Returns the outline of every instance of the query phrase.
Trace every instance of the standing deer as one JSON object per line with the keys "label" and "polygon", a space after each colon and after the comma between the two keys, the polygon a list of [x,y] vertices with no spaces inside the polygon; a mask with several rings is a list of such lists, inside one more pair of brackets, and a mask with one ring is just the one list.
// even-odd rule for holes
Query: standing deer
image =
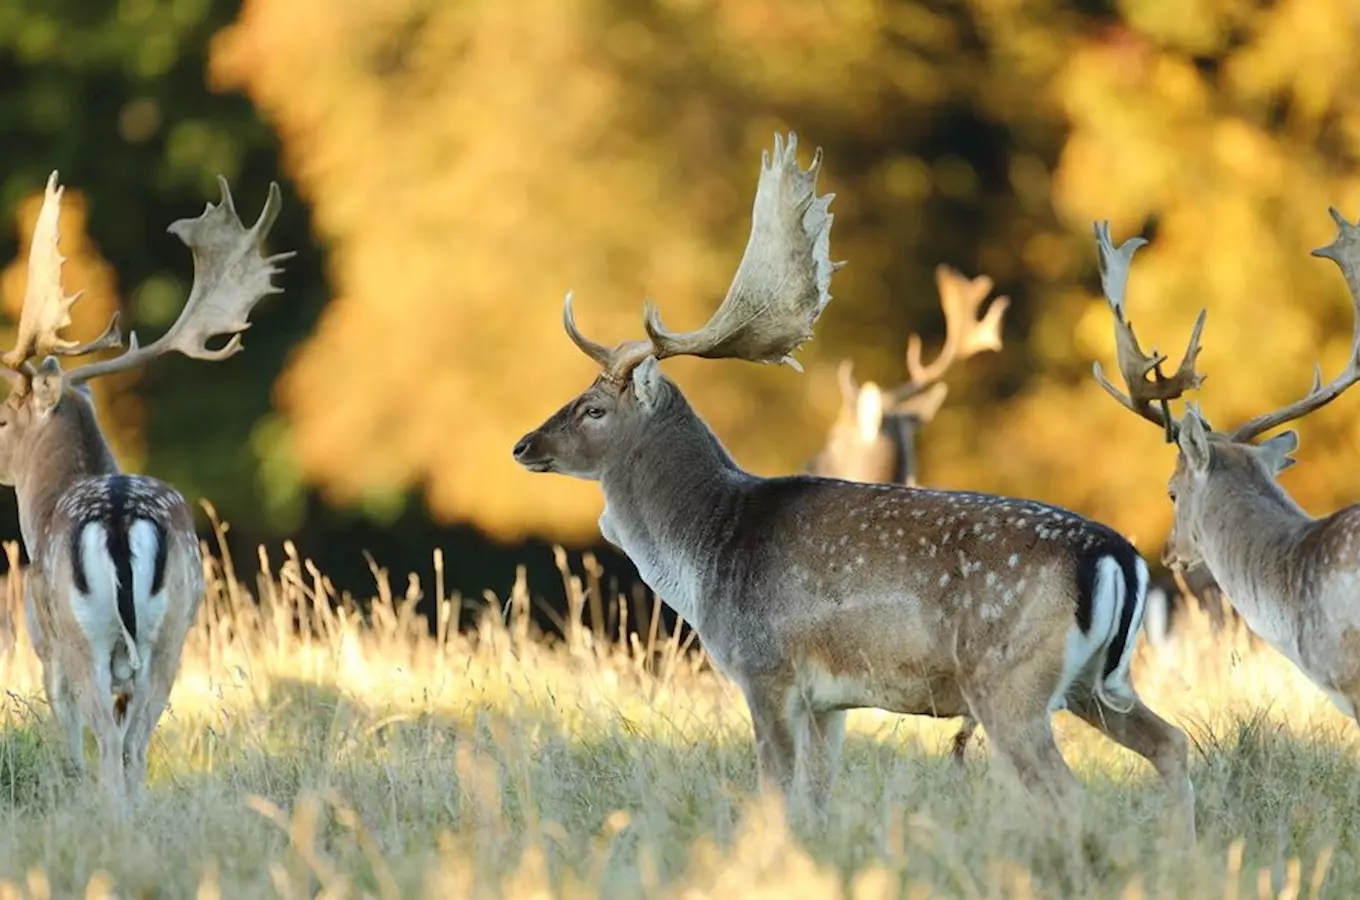
{"label": "standing deer", "polygon": [[[849,359],[842,362],[838,370],[842,399],[841,409],[821,452],[806,466],[809,474],[852,481],[916,485],[916,433],[936,415],[949,390],[943,379],[953,364],[981,352],[1001,349],[1001,322],[1010,298],[997,297],[980,320],[977,312],[990,293],[994,283],[986,276],[968,279],[949,266],[936,267],[936,281],[946,324],[945,345],[929,366],[922,364],[922,345],[918,334],[909,336],[906,360],[909,380],[886,392],[872,381],[856,384]],[[951,757],[960,764],[977,726],[973,719],[967,717],[952,742]]]}
{"label": "standing deer", "polygon": [[[140,365],[171,351],[211,362],[238,353],[251,310],[264,296],[280,291],[270,283],[279,263],[293,254],[262,257],[261,246],[280,209],[280,193],[275,183],[259,220],[248,230],[240,223],[224,178],[221,203],[169,227],[192,251],[195,277],[185,308],[166,334],[143,349],[132,333],[126,353],[68,371],[57,359],[122,346],[116,313],[102,336],[82,346],[59,336],[80,293],[67,297],[62,286],[58,225],[61,190],[53,171],[33,235],[16,345],[0,357],[11,391],[0,411],[0,482],[16,487],[21,532],[31,562],[27,573],[25,605],[30,635],[43,669],[45,694],[66,737],[67,764],[75,774],[84,772],[83,733],[88,726],[97,739],[100,785],[120,815],[135,809],[146,779],[147,748],[178,672],[183,644],[205,587],[191,511],[174,487],[147,476],[121,474],[98,424],[88,386],[92,379]],[[218,335],[233,335],[224,347],[209,350],[206,342]]]}
{"label": "standing deer", "polygon": [[[1325,386],[1316,367],[1313,387],[1304,398],[1222,433],[1213,430],[1198,408],[1190,407],[1178,422],[1169,411],[1169,403],[1201,385],[1202,376],[1194,370],[1207,311],[1200,312],[1181,363],[1170,377],[1160,374],[1163,354],[1142,352],[1123,305],[1132,257],[1147,241],[1139,236],[1114,246],[1107,221],[1095,225],[1104,296],[1113,315],[1118,365],[1127,390],[1122,392],[1105,377],[1098,362],[1092,368],[1100,386],[1128,410],[1157,425],[1178,448],[1177,463],[1168,488],[1176,513],[1163,556],[1167,564],[1179,568],[1206,567],[1252,632],[1290,660],[1352,718],[1360,711],[1360,608],[1355,590],[1360,579],[1360,504],[1315,520],[1280,487],[1275,477],[1296,461],[1288,455],[1298,448],[1297,431],[1288,430],[1255,444],[1253,439],[1331,402],[1360,378],[1360,310],[1356,308],[1350,359],[1343,372]],[[1330,259],[1342,269],[1355,305],[1360,303],[1360,230],[1333,208],[1328,211],[1338,227],[1337,238],[1311,255]]]}
{"label": "standing deer", "polygon": [[1002,347],[1001,321],[1010,300],[999,296],[979,321],[977,311],[990,294],[993,282],[984,275],[970,280],[946,265],[936,268],[936,281],[946,322],[946,343],[931,365],[922,364],[920,336],[910,335],[906,357],[909,380],[887,391],[872,381],[856,384],[849,359],[842,362],[837,370],[843,403],[822,450],[808,463],[807,473],[855,481],[915,485],[917,476],[915,441],[917,432],[934,418],[949,391],[943,379],[953,364],[985,351],[996,351]]}
{"label": "standing deer", "polygon": [[1116,741],[1148,758],[1170,787],[1190,837],[1194,829],[1185,735],[1142,705],[1127,677],[1147,581],[1147,567],[1130,544],[1111,529],[1053,506],[990,495],[857,483],[805,475],[766,479],[742,471],[657,363],[678,355],[789,364],[830,299],[830,195],[816,195],[820,149],[806,171],[797,164],[795,135],[762,156],[749,241],[725,299],[708,323],[695,332],[671,333],[652,304],[645,307],[645,338],[606,348],[580,333],[567,294],[563,325],[572,342],[603,369],[592,385],[515,444],[512,456],[531,472],[554,472],[599,482],[606,501],[600,531],[634,562],[644,582],[695,628],[714,664],[743,691],[753,722],[761,784],[819,815],[826,811],[843,741],[846,709],[869,707],[905,714],[976,718],[1023,785],[1070,828],[1080,787],[1058,750],[1050,728],[1051,713],[1065,706]]}

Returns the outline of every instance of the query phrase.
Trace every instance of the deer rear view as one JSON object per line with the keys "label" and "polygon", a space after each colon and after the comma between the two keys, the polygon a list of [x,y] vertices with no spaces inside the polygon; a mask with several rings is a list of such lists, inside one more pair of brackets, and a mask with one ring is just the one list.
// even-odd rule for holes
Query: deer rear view
{"label": "deer rear view", "polygon": [[563,313],[567,335],[603,370],[593,384],[516,444],[513,457],[531,472],[554,472],[600,482],[606,501],[600,531],[633,561],[647,585],[695,628],[714,664],[741,688],[752,715],[761,783],[817,814],[825,813],[844,733],[845,711],[859,706],[938,717],[972,716],[986,728],[994,749],[1047,808],[1070,825],[1078,786],[1053,741],[1049,716],[1064,705],[1112,738],[1150,759],[1171,788],[1188,834],[1194,835],[1185,736],[1142,705],[1127,677],[1146,586],[1147,568],[1131,545],[1110,529],[1058,508],[1023,500],[804,476],[762,479],[740,469],[659,366],[660,359],[682,355],[796,365],[790,354],[805,341],[830,298],[829,201],[815,192],[820,150],[808,171],[799,167],[792,135],[763,158],[753,209],[751,236],[726,298],[708,323],[696,332],[671,333],[650,304],[645,311],[646,338],[608,347],[586,338],[575,325],[570,294]]}
{"label": "deer rear view", "polygon": [[[197,218],[177,221],[168,228],[192,250],[195,273],[190,295],[179,318],[160,339],[143,348],[132,333],[126,353],[75,369],[63,370],[59,359],[122,346],[117,313],[102,336],[82,346],[59,337],[78,294],[67,297],[61,283],[58,223],[61,192],[54,172],[49,180],[30,249],[27,286],[15,346],[0,357],[11,391],[0,411],[0,481],[16,488],[21,532],[29,557],[25,602],[30,635],[43,669],[45,693],[64,734],[67,765],[77,773],[84,771],[83,734],[88,726],[98,742],[100,784],[120,814],[134,808],[145,782],[148,745],[178,672],[182,646],[203,594],[202,565],[191,511],[174,487],[152,478],[120,473],[98,424],[88,385],[94,378],[140,365],[171,351],[212,362],[238,353],[249,313],[261,298],[278,290],[269,283],[278,262],[293,254],[263,258],[260,247],[280,208],[279,188],[273,184],[262,217],[248,230],[238,220],[226,182],[221,180],[222,201]],[[221,349],[208,349],[207,342],[217,335],[233,335]]]}

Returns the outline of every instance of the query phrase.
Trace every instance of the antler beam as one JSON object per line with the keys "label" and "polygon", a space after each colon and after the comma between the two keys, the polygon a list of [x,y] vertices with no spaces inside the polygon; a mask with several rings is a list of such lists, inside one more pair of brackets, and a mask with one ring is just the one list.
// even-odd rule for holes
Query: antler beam
{"label": "antler beam", "polygon": [[[906,363],[910,380],[893,391],[895,402],[903,402],[936,386],[954,363],[986,351],[999,351],[1002,346],[1001,328],[1004,314],[1010,303],[1008,296],[996,297],[980,319],[977,314],[993,288],[993,281],[984,275],[969,279],[951,267],[942,265],[936,267],[936,281],[946,325],[945,343],[934,361],[928,365],[922,364],[922,342],[918,334],[909,336]],[[943,401],[943,391],[936,391],[938,399],[934,406]]]}
{"label": "antler beam", "polygon": [[1335,208],[1329,208],[1329,214],[1338,227],[1338,234],[1330,244],[1314,250],[1311,255],[1332,260],[1341,270],[1347,282],[1353,305],[1353,334],[1349,360],[1346,366],[1334,380],[1324,386],[1320,366],[1315,366],[1313,386],[1307,395],[1300,400],[1277,410],[1254,418],[1235,429],[1231,434],[1232,441],[1246,442],[1280,425],[1298,418],[1330,402],[1360,379],[1360,225],[1351,223]]}

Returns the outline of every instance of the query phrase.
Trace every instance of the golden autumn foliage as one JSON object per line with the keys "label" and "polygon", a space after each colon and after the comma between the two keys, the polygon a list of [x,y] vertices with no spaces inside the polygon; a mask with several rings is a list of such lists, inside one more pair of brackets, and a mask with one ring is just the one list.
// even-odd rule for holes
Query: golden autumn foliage
{"label": "golden autumn foliage", "polygon": [[[605,343],[640,335],[642,299],[655,297],[673,328],[697,326],[721,298],[743,247],[759,152],[775,130],[791,126],[828,153],[824,187],[838,193],[832,256],[847,260],[818,339],[801,353],[810,375],[734,363],[682,360],[666,366],[743,466],[765,474],[793,471],[816,449],[837,399],[831,370],[841,353],[855,356],[866,375],[895,377],[908,330],[939,334],[929,272],[940,261],[991,275],[1017,301],[1004,361],[971,367],[924,441],[922,474],[933,483],[1023,494],[1075,507],[1136,535],[1147,550],[1163,533],[1171,511],[1162,489],[1175,457],[1152,428],[1123,412],[1095,387],[1089,363],[1114,357],[1109,322],[1095,285],[1091,219],[1110,218],[1121,240],[1155,222],[1155,240],[1136,262],[1129,304],[1143,342],[1177,352],[1200,305],[1210,308],[1202,365],[1208,416],[1225,425],[1306,390],[1315,356],[1334,372],[1351,332],[1342,280],[1307,251],[1329,240],[1328,204],[1360,215],[1360,63],[1351,51],[1359,24],[1352,0],[1291,0],[1265,7],[1243,0],[1127,0],[1110,20],[1083,16],[1058,3],[970,0],[943,13],[926,3],[664,0],[642,5],[603,0],[498,2],[246,0],[237,23],[215,39],[209,73],[217,89],[244,89],[281,134],[288,170],[312,205],[317,236],[329,248],[334,300],[278,385],[303,473],[341,501],[423,488],[437,517],[472,521],[496,536],[593,537],[600,499],[593,485],[523,474],[510,460],[512,442],[587,384],[595,372],[560,331],[561,295],[574,288],[581,327]],[[1360,498],[1350,471],[1359,435],[1350,396],[1304,423],[1303,463],[1284,478],[1308,509]]]}

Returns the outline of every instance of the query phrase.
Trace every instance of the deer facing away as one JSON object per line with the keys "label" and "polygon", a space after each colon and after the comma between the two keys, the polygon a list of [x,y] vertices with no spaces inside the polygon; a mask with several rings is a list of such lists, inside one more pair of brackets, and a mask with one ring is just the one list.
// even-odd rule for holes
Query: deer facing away
{"label": "deer facing away", "polygon": [[[16,487],[22,536],[31,562],[26,575],[25,609],[33,645],[42,665],[45,693],[64,734],[67,763],[76,774],[84,771],[83,737],[86,726],[96,735],[100,785],[119,814],[134,809],[145,783],[148,745],[176,678],[184,639],[196,613],[203,590],[202,564],[191,511],[174,487],[152,478],[120,473],[98,424],[88,385],[94,378],[140,365],[171,351],[212,362],[238,353],[251,308],[266,295],[279,292],[269,281],[286,254],[264,258],[259,249],[281,206],[276,184],[258,221],[247,230],[238,219],[227,184],[221,180],[222,201],[196,218],[177,221],[168,228],[191,249],[196,275],[181,316],[159,340],[141,348],[134,333],[124,354],[66,371],[58,360],[122,346],[117,313],[102,336],[82,346],[59,337],[78,295],[66,296],[61,280],[58,225],[61,192],[55,171],[49,180],[30,250],[27,285],[15,346],[0,357],[11,391],[0,411],[0,482]],[[216,335],[233,335],[221,349],[208,349],[207,342]]]}
{"label": "deer facing away", "polygon": [[[837,370],[843,403],[822,450],[805,467],[809,474],[852,481],[913,485],[917,483],[916,434],[935,417],[946,397],[949,386],[942,380],[955,363],[981,352],[1001,349],[1001,322],[1010,299],[998,296],[980,320],[977,312],[992,290],[993,282],[986,276],[968,279],[949,266],[936,267],[936,283],[946,323],[945,345],[929,366],[922,363],[922,344],[918,334],[909,337],[906,358],[908,380],[887,391],[872,381],[856,383],[850,361],[844,359]],[[977,723],[967,717],[952,743],[952,757],[961,763]]]}
{"label": "deer facing away", "polygon": [[936,281],[946,322],[946,341],[937,358],[928,365],[922,363],[920,337],[910,335],[906,357],[908,380],[886,391],[873,381],[856,382],[850,360],[843,360],[837,371],[842,398],[841,408],[821,451],[806,466],[809,474],[855,481],[915,485],[917,477],[916,434],[934,418],[949,392],[944,377],[955,363],[981,352],[1001,349],[1001,322],[1009,301],[1006,297],[996,298],[979,321],[977,311],[991,291],[992,281],[984,275],[970,280],[948,266],[936,267]]}
{"label": "deer facing away", "polygon": [[1176,421],[1168,404],[1201,384],[1202,377],[1195,369],[1206,312],[1201,310],[1180,365],[1170,377],[1160,372],[1163,354],[1142,352],[1125,311],[1125,293],[1132,257],[1147,241],[1137,236],[1116,247],[1105,221],[1095,225],[1104,296],[1113,314],[1119,369],[1127,390],[1112,385],[1096,362],[1093,372],[1104,389],[1127,409],[1157,425],[1178,448],[1177,464],[1168,485],[1175,511],[1173,526],[1164,551],[1166,564],[1181,568],[1206,567],[1251,631],[1294,663],[1351,718],[1360,714],[1360,505],[1352,505],[1322,518],[1312,519],[1281,487],[1275,478],[1296,461],[1289,455],[1298,448],[1298,433],[1290,429],[1254,444],[1257,437],[1327,404],[1360,379],[1360,229],[1331,208],[1339,232],[1333,242],[1312,252],[1337,264],[1346,279],[1355,308],[1350,360],[1334,380],[1324,385],[1318,367],[1312,389],[1298,401],[1256,417],[1228,432],[1214,431],[1199,409],[1192,406]]}
{"label": "deer facing away", "polygon": [[1186,737],[1143,705],[1127,679],[1148,569],[1129,543],[1108,528],[1061,509],[1023,500],[800,476],[765,479],[742,471],[659,366],[660,359],[682,355],[788,364],[830,299],[829,197],[815,194],[820,150],[807,171],[798,166],[793,135],[762,157],[748,244],[725,300],[698,332],[671,333],[649,303],[645,317],[646,338],[606,348],[577,330],[569,294],[563,314],[567,335],[603,370],[593,384],[514,445],[514,459],[532,472],[554,472],[600,482],[605,499],[601,533],[632,559],[645,583],[693,625],[716,667],[740,687],[752,715],[761,785],[790,799],[790,809],[824,813],[838,764],[847,709],[862,707],[941,717],[972,716],[986,728],[992,745],[1028,789],[1070,828],[1079,785],[1054,744],[1050,713],[1063,706],[1153,763],[1170,788],[1189,834],[1194,836]]}

